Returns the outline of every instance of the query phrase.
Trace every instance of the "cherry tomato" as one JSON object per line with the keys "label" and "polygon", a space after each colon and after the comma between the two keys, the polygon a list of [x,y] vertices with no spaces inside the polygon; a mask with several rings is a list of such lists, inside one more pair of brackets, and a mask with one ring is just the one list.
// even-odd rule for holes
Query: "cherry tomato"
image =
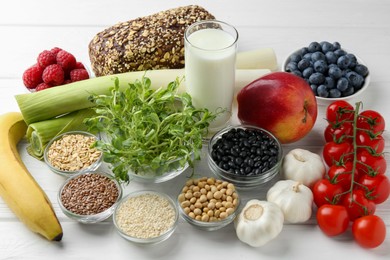
{"label": "cherry tomato", "polygon": [[373,248],[377,247],[383,243],[385,239],[386,235],[386,226],[383,220],[379,217],[375,215],[370,215],[359,218],[355,220],[352,226],[352,233],[355,240],[359,245],[365,248]]}
{"label": "cherry tomato", "polygon": [[[329,170],[328,171],[328,176],[331,181],[332,179],[332,183],[337,183],[341,185],[344,191],[350,189],[352,183],[352,177],[353,163],[349,161],[341,165],[337,165],[337,164],[330,166]],[[356,181],[358,178],[358,172],[355,168],[354,177]]]}
{"label": "cherry tomato", "polygon": [[314,202],[318,208],[326,204],[337,204],[340,198],[334,197],[337,195],[342,193],[343,192],[343,188],[338,184],[333,184],[327,179],[321,179],[315,183],[312,188],[313,195],[314,199]]}
{"label": "cherry tomato", "polygon": [[332,141],[339,140],[342,138],[346,141],[351,139],[350,137],[352,134],[353,127],[351,122],[345,122],[343,123],[332,123],[328,125],[325,129],[324,133],[325,141],[328,142]]}
{"label": "cherry tomato", "polygon": [[378,204],[382,203],[387,200],[390,195],[390,182],[386,175],[380,174],[375,176],[371,176],[366,174],[362,176],[361,176],[358,181],[362,186],[357,186],[366,193],[366,197],[370,200],[371,200],[375,203]]}
{"label": "cherry tomato", "polygon": [[324,145],[323,152],[323,157],[327,165],[330,166],[340,161],[341,158],[345,162],[349,161],[353,159],[353,146],[350,142],[345,142],[337,143],[333,141],[329,142],[328,142]]}
{"label": "cherry tomato", "polygon": [[374,202],[369,200],[365,197],[365,193],[361,190],[360,189],[356,189],[351,192],[343,196],[341,200],[341,205],[344,205],[348,212],[349,217],[351,221],[353,221],[358,218],[363,216],[375,214],[376,206]]}
{"label": "cherry tomato", "polygon": [[354,107],[346,101],[340,100],[341,101],[336,101],[332,103],[327,107],[326,114],[326,119],[330,122],[338,122],[346,120],[353,120],[354,114]]}
{"label": "cherry tomato", "polygon": [[358,170],[360,175],[366,174],[371,175],[381,174],[385,174],[387,167],[387,163],[383,155],[384,154],[373,154],[366,150],[361,151],[357,153],[357,157],[358,163],[357,161],[356,167]]}
{"label": "cherry tomato", "polygon": [[385,147],[385,141],[382,135],[378,135],[374,134],[373,135],[371,131],[357,131],[356,138],[356,144],[359,146],[365,146],[363,147],[358,147],[358,152],[362,151],[364,149],[370,149],[379,154],[383,152]]}
{"label": "cherry tomato", "polygon": [[359,114],[357,122],[357,127],[361,129],[364,129],[372,131],[374,133],[380,133],[384,131],[385,127],[385,121],[382,115],[376,111],[372,110],[365,110]]}
{"label": "cherry tomato", "polygon": [[317,221],[320,228],[326,235],[331,236],[336,236],[341,234],[345,232],[348,228],[350,219],[349,218],[348,213],[345,207],[340,205],[325,204],[320,207],[317,211],[316,217]]}

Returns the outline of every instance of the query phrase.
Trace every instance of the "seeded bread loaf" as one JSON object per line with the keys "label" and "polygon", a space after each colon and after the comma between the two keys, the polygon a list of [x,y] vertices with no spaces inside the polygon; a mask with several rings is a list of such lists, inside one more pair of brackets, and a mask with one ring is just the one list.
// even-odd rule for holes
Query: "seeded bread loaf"
{"label": "seeded bread loaf", "polygon": [[93,38],[89,45],[89,54],[93,71],[96,76],[100,76],[133,71],[157,69],[175,69],[184,67],[184,33],[186,28],[193,23],[200,20],[205,20],[214,19],[216,18],[203,8],[195,5],[191,5],[167,10],[151,15],[124,22],[119,23],[100,32]]}

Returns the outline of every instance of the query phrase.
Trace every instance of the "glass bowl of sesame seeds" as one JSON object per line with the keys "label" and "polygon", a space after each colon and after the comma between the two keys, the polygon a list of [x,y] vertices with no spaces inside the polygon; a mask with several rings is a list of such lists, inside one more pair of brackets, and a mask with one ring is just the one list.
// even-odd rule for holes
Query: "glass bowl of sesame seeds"
{"label": "glass bowl of sesame seeds", "polygon": [[70,177],[82,172],[88,172],[96,170],[102,164],[102,152],[96,149],[93,145],[98,138],[98,137],[89,132],[81,131],[69,131],[53,138],[47,145],[44,152],[44,160],[51,171],[62,176]]}
{"label": "glass bowl of sesame seeds", "polygon": [[91,224],[103,221],[110,217],[113,213],[122,196],[123,190],[120,184],[111,174],[104,172],[82,172],[67,179],[59,190],[57,198],[60,207],[63,213],[68,217],[84,224]]}
{"label": "glass bowl of sesame seeds", "polygon": [[179,215],[177,207],[175,203],[167,194],[149,190],[142,190],[133,192],[124,197],[117,206],[113,215],[113,221],[117,231],[124,238],[129,241],[140,244],[154,244],[162,242],[169,238],[175,231],[178,221]]}

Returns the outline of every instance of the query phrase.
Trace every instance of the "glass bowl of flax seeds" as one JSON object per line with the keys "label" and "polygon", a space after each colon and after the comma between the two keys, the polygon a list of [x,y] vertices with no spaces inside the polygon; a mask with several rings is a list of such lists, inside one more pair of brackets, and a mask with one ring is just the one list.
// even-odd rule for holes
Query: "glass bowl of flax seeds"
{"label": "glass bowl of flax seeds", "polygon": [[88,172],[86,173],[80,173],[67,179],[60,189],[58,195],[58,203],[63,213],[68,217],[84,224],[90,224],[100,222],[110,217],[113,213],[116,206],[122,197],[123,190],[119,182],[110,174],[103,172]]}

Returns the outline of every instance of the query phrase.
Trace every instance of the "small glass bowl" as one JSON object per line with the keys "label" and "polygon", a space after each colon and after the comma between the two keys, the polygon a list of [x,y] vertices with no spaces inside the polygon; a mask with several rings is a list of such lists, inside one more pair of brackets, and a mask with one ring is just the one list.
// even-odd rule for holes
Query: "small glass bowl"
{"label": "small glass bowl", "polygon": [[138,182],[149,183],[159,183],[167,181],[172,179],[179,175],[186,170],[189,166],[188,162],[183,166],[180,165],[180,160],[183,158],[180,158],[166,163],[170,166],[170,170],[166,170],[161,167],[156,170],[151,169],[148,171],[136,173],[129,171],[128,173],[131,179]]}
{"label": "small glass bowl", "polygon": [[70,171],[62,170],[54,166],[53,166],[48,157],[50,147],[51,147],[53,143],[67,135],[81,135],[95,138],[96,140],[99,138],[91,133],[83,131],[70,131],[65,133],[64,133],[53,138],[47,145],[44,151],[44,160],[47,165],[48,165],[49,169],[55,173],[65,177],[70,177],[79,174],[79,173],[95,171],[101,164],[102,162],[103,153],[101,153],[99,157],[89,166],[85,168],[79,169],[81,170]]}
{"label": "small glass bowl", "polygon": [[[116,207],[113,214],[113,219],[114,225],[118,233],[125,239],[132,242],[140,244],[156,244],[164,241],[168,239],[174,232],[177,226],[178,222],[179,215],[178,208],[176,204],[168,195],[163,193],[150,190],[143,190],[141,191],[136,191],[129,194],[123,198],[121,200]],[[173,223],[166,231],[158,236],[147,238],[143,238],[132,236],[125,232],[120,226],[118,219],[120,212],[121,207],[126,203],[129,199],[138,197],[144,195],[148,195],[148,194],[159,197],[166,200],[173,209],[174,210]],[[129,213],[128,218],[132,218],[132,215],[137,215],[138,213],[130,214]],[[142,208],[143,201],[137,209]],[[144,220],[146,221],[149,219],[145,216]],[[151,223],[145,223],[147,225]]]}
{"label": "small glass bowl", "polygon": [[[181,217],[187,222],[197,228],[201,230],[209,231],[213,231],[218,230],[225,227],[234,221],[234,220],[236,216],[239,211],[238,209],[240,205],[240,203],[237,205],[233,213],[223,220],[206,222],[204,221],[200,221],[190,217],[189,215],[185,213],[183,208],[181,207],[179,202],[178,201],[179,206],[178,206],[180,213]],[[240,198],[238,201],[240,202]]]}
{"label": "small glass bowl", "polygon": [[[66,216],[79,222],[85,224],[91,224],[103,221],[110,217],[113,213],[117,205],[122,197],[123,191],[122,187],[116,179],[110,174],[103,172],[84,172],[73,176],[67,179],[61,187],[58,193],[57,199],[60,207],[62,211]],[[110,207],[99,213],[95,214],[87,215],[83,215],[75,213],[65,207],[62,200],[62,193],[67,184],[73,180],[82,176],[86,176],[88,175],[100,175],[108,178],[114,183],[118,190],[118,196],[115,202]]]}
{"label": "small glass bowl", "polygon": [[[266,130],[255,126],[245,125],[239,125],[237,126],[229,126],[221,130],[214,135],[210,140],[208,146],[208,152],[207,156],[208,160],[208,164],[213,173],[219,178],[234,184],[238,190],[248,190],[256,188],[265,185],[275,178],[278,174],[280,170],[283,156],[283,152],[282,147],[279,141],[273,134]],[[227,132],[234,128],[237,129],[250,129],[259,130],[266,134],[272,139],[276,141],[278,147],[278,151],[277,162],[272,168],[265,172],[260,174],[254,175],[238,175],[227,171],[218,166],[212,158],[213,145]]]}
{"label": "small glass bowl", "polygon": [[[364,92],[366,91],[370,83],[371,78],[370,73],[364,78],[364,83],[362,87],[352,95],[336,98],[329,98],[331,97],[326,98],[324,97],[316,96],[317,104],[321,106],[327,106],[332,103],[339,100],[343,100],[349,102],[357,101],[358,97]],[[287,65],[290,61],[290,56],[296,52],[297,50],[295,51],[290,53],[284,61],[282,65],[282,71],[286,71],[286,67]],[[367,66],[367,64],[358,56],[354,54],[357,60],[358,64],[361,64]],[[343,48],[342,49],[348,53],[352,53],[348,50]]]}

